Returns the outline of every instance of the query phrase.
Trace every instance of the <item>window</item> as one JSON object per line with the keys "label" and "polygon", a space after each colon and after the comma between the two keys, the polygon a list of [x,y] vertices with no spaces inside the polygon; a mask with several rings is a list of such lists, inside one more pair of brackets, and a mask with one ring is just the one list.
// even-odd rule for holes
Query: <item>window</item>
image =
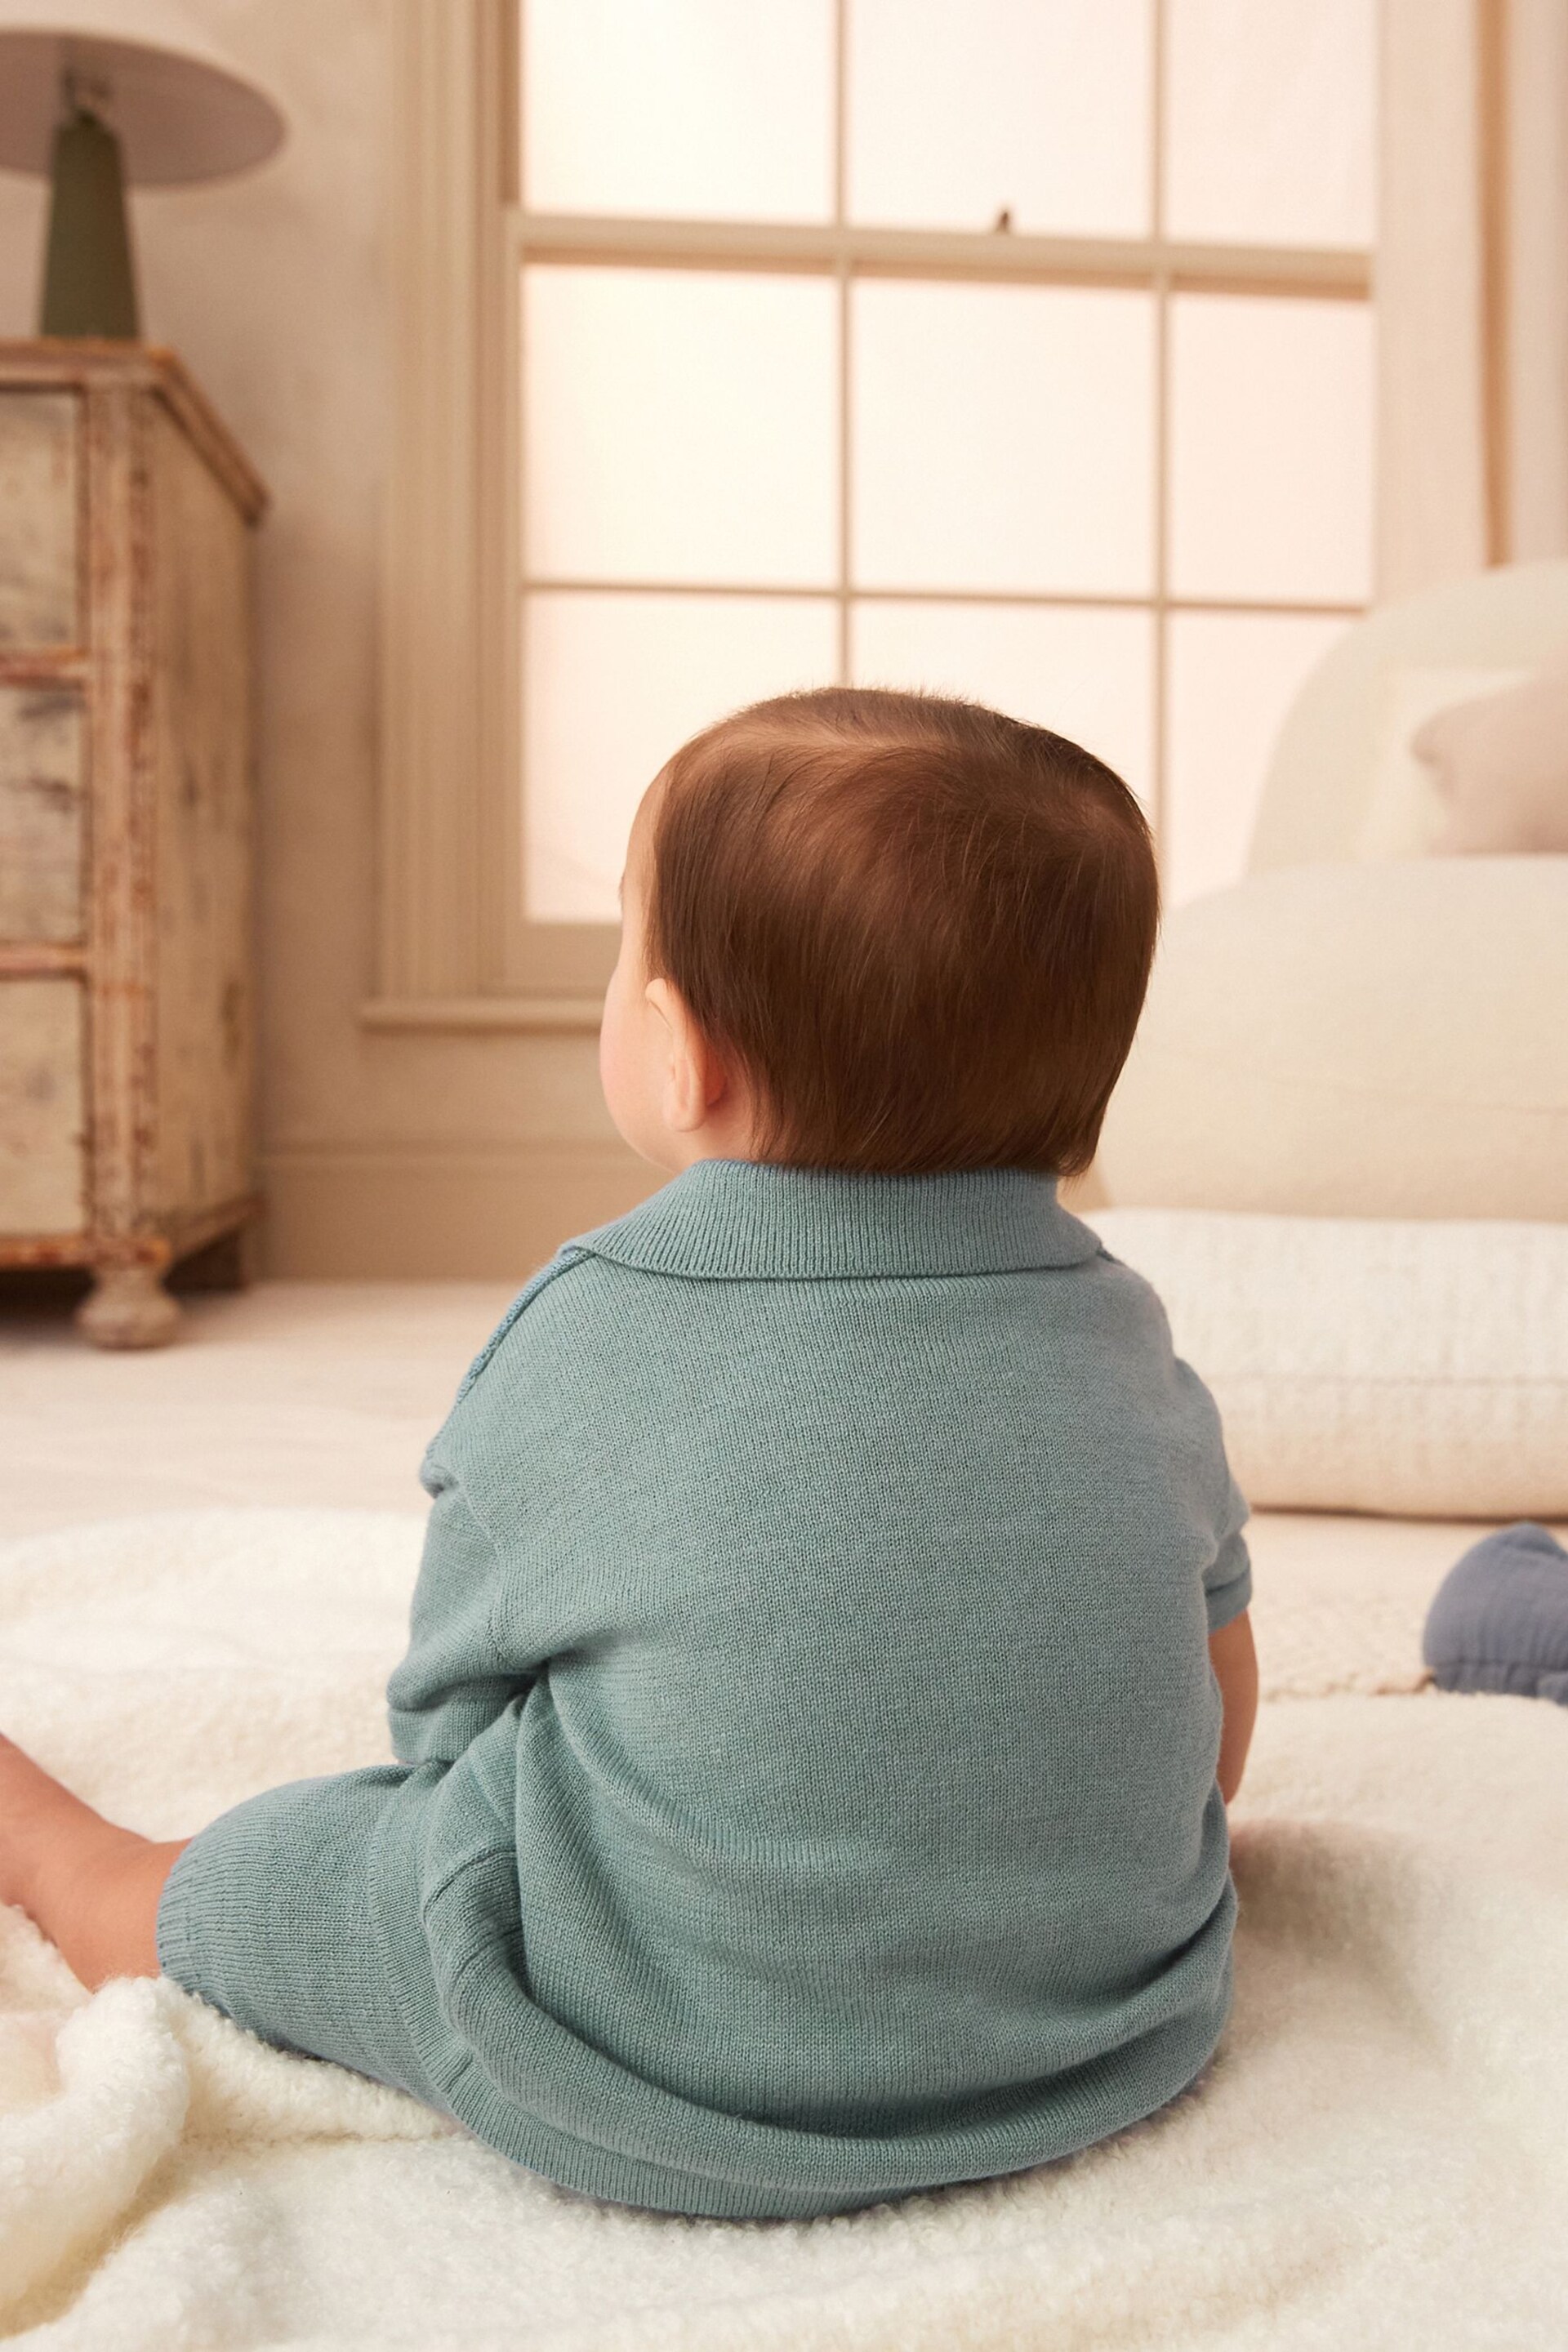
{"label": "window", "polygon": [[1371,595],[1373,0],[520,0],[516,202],[506,215],[515,351],[518,822],[509,836],[511,984],[586,987],[604,971],[627,823],[646,782],[680,739],[758,695],[833,680],[964,691],[1077,737],[1122,772],[1154,819],[1172,901],[1239,875],[1272,733],[1303,676]]}

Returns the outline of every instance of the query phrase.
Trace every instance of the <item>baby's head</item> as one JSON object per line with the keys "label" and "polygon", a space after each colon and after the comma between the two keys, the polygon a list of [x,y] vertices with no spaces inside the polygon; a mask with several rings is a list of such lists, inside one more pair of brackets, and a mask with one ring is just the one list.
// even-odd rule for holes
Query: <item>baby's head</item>
{"label": "baby's head", "polygon": [[710,1156],[897,1174],[1011,1166],[1068,1175],[1087,1169],[1142,1007],[1155,940],[1159,895],[1151,835],[1133,796],[1110,768],[1068,740],[971,703],[885,690],[826,688],[760,702],[710,727],[673,756],[642,800],[627,849],[620,958],[607,995],[599,1057],[605,1097],[618,1129],[639,1153],[671,1171]]}

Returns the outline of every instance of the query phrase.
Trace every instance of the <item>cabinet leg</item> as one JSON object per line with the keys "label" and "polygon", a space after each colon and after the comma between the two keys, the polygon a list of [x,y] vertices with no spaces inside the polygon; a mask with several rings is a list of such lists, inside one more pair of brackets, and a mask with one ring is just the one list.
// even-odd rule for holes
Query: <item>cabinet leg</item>
{"label": "cabinet leg", "polygon": [[149,1265],[104,1265],[97,1270],[94,1288],[77,1310],[76,1322],[92,1342],[100,1348],[127,1349],[163,1345],[174,1339],[180,1321],[180,1309],[163,1288],[157,1269]]}

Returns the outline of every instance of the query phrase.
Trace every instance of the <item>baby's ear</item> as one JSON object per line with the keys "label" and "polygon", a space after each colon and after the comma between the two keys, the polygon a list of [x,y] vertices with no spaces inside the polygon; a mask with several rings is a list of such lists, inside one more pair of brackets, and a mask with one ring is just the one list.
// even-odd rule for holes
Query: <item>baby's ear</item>
{"label": "baby's ear", "polygon": [[689,1132],[704,1123],[711,1097],[711,1055],[678,988],[663,977],[649,982],[645,992],[647,1002],[664,1026],[661,1108],[666,1125],[679,1132]]}

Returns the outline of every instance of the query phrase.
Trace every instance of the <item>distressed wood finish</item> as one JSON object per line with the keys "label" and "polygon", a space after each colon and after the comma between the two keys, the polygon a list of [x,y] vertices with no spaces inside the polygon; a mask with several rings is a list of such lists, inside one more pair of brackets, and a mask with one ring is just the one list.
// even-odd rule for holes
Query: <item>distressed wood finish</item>
{"label": "distressed wood finish", "polygon": [[88,601],[90,671],[90,763],[93,781],[93,852],[89,928],[92,1222],[105,1259],[120,1255],[137,1234],[153,1124],[153,1008],[154,932],[150,679],[153,653],[150,596],[150,530],[145,405],[130,387],[96,384],[86,394],[84,429],[89,514]]}
{"label": "distressed wood finish", "polygon": [[0,1264],[85,1264],[100,1276],[79,1319],[100,1345],[142,1347],[171,1337],[176,1316],[158,1280],[171,1260],[244,1224],[258,1206],[251,1192],[250,771],[247,539],[266,499],[258,478],[172,355],[134,347],[42,341],[0,346]]}
{"label": "distressed wood finish", "polygon": [[248,695],[247,537],[229,497],[167,414],[153,415],[152,459],[160,528],[153,557],[153,607],[159,654],[153,676],[153,727],[159,982],[155,1008],[155,1136],[148,1196],[159,1211],[208,1207],[246,1189],[249,1178],[249,1104],[251,1092],[250,812],[246,735],[234,722]]}
{"label": "distressed wood finish", "polygon": [[174,353],[165,348],[87,339],[44,339],[0,342],[0,382],[16,390],[79,391],[95,383],[153,393],[177,421],[226,488],[247,522],[258,521],[268,505],[266,487]]}
{"label": "distressed wood finish", "polygon": [[59,976],[0,980],[0,1252],[12,1237],[72,1236],[82,1226],[84,1212],[84,1107],[82,1087],[82,992],[78,979]]}
{"label": "distressed wood finish", "polygon": [[0,648],[71,646],[79,640],[79,503],[77,397],[70,390],[16,391],[0,405]]}
{"label": "distressed wood finish", "polygon": [[82,936],[85,755],[82,696],[71,687],[3,684],[0,688],[0,942],[73,942]]}

